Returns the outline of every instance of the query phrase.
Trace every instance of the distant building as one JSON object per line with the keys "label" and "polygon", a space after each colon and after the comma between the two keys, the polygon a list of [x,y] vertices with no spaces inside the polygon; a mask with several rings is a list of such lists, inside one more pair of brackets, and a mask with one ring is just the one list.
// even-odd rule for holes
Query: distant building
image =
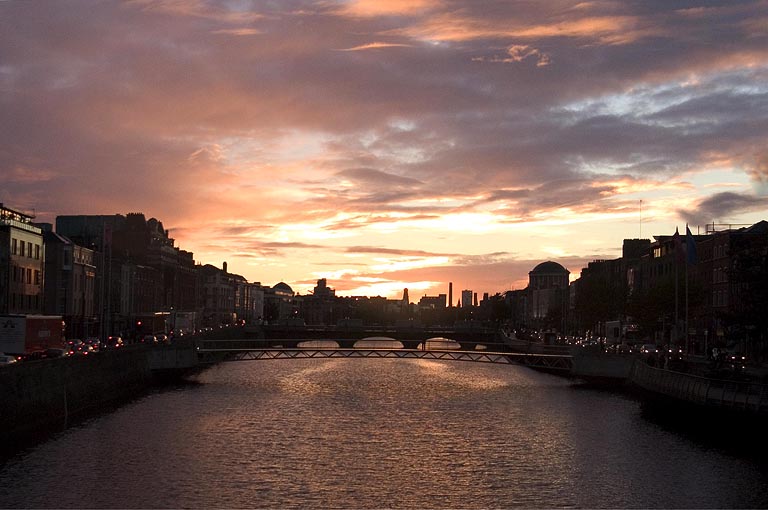
{"label": "distant building", "polygon": [[198,267],[198,272],[202,314],[202,325],[207,326],[215,326],[234,323],[236,319],[235,304],[235,287],[232,281],[232,277],[226,272],[226,263],[221,269],[209,264]]}
{"label": "distant building", "polygon": [[471,307],[473,302],[473,294],[474,294],[472,290],[462,290],[461,295],[461,307],[466,308]]}
{"label": "distant building", "polygon": [[328,286],[326,278],[318,279],[312,294],[303,297],[301,314],[307,324],[325,325],[334,324],[338,319],[336,316],[336,307],[335,290]]}
{"label": "distant building", "polygon": [[551,261],[539,263],[529,274],[528,298],[528,316],[530,324],[536,327],[544,327],[555,328],[561,331],[565,330],[569,298],[569,278],[570,272],[558,263]]}
{"label": "distant building", "polygon": [[284,282],[280,282],[272,287],[266,287],[264,290],[264,319],[270,321],[276,321],[283,320],[297,316],[299,312],[299,304],[294,292],[290,286]]}
{"label": "distant building", "polygon": [[429,309],[432,310],[437,310],[446,308],[447,298],[446,294],[440,294],[437,296],[429,296],[425,295],[421,297],[418,303],[418,308],[421,310]]}
{"label": "distant building", "polygon": [[41,228],[32,224],[33,216],[6,207],[0,202],[0,314],[34,314],[43,312],[44,243]]}

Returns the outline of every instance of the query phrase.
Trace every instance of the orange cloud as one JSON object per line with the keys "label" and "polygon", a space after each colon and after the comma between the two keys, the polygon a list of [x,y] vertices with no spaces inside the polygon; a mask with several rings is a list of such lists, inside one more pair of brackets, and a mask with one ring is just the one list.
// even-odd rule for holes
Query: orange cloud
{"label": "orange cloud", "polygon": [[521,20],[511,19],[490,19],[462,16],[460,12],[440,13],[424,22],[404,29],[397,29],[387,32],[429,41],[456,42],[478,39],[499,38],[528,39],[539,39],[547,37],[564,37],[577,38],[607,44],[627,44],[647,36],[660,34],[660,30],[636,16],[595,16],[538,24],[531,26]]}
{"label": "orange cloud", "polygon": [[369,43],[348,48],[337,50],[340,51],[358,51],[365,50],[386,48],[395,47],[410,47],[413,45],[407,44],[394,43],[378,42]]}
{"label": "orange cloud", "polygon": [[340,14],[348,16],[367,17],[405,15],[409,15],[423,12],[439,5],[441,3],[437,0],[351,0],[346,2],[337,12]]}

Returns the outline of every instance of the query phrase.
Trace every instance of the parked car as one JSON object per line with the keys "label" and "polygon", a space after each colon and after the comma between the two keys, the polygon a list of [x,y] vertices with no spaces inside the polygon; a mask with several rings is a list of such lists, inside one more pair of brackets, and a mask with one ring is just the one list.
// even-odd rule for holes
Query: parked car
{"label": "parked car", "polygon": [[149,344],[156,344],[158,341],[156,336],[154,335],[148,334],[150,335],[145,335],[142,339],[142,343]]}
{"label": "parked car", "polygon": [[157,342],[162,343],[169,343],[169,340],[167,335],[163,334],[158,334],[157,336],[156,334]]}

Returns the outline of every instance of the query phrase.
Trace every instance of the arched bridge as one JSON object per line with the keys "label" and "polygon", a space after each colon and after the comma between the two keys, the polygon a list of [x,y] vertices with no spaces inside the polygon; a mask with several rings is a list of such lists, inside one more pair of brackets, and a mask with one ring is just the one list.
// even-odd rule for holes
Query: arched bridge
{"label": "arched bridge", "polygon": [[496,329],[470,325],[461,325],[457,327],[446,327],[438,326],[424,327],[416,325],[398,326],[307,326],[262,325],[264,326],[243,327],[241,335],[246,338],[262,340],[273,346],[280,346],[284,348],[296,348],[299,343],[311,340],[331,340],[337,342],[341,348],[352,348],[357,341],[372,338],[391,338],[401,342],[406,349],[415,349],[430,339],[443,338],[457,342],[463,350],[475,350],[479,344],[493,350],[500,350],[503,345],[501,333]]}

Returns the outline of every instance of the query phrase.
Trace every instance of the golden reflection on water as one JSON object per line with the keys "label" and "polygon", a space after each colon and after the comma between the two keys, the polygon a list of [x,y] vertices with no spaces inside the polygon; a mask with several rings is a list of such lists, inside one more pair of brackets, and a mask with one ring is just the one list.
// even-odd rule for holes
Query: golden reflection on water
{"label": "golden reflection on water", "polygon": [[[642,420],[635,401],[603,392],[575,390],[567,380],[514,366],[428,360],[378,359],[307,359],[224,363],[199,375],[199,385],[158,393],[74,430],[0,469],[0,507],[369,508],[652,507],[766,507],[768,495],[762,470],[711,450],[701,449]],[[72,473],[94,473],[96,483],[73,483],[62,490],[57,481],[71,479]]]}

